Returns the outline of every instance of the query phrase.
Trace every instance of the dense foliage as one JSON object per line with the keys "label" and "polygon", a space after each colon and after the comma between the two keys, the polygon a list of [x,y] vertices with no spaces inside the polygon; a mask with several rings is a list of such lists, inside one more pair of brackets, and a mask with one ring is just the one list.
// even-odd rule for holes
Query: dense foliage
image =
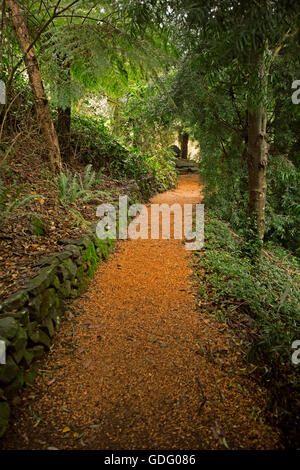
{"label": "dense foliage", "polygon": [[206,215],[205,236],[206,240],[203,250],[194,254],[193,260],[200,308],[209,307],[218,320],[233,327],[238,335],[242,338],[241,344],[246,358],[253,366],[253,372],[257,370],[273,393],[273,398],[270,402],[270,410],[272,418],[280,422],[283,427],[292,425],[293,431],[289,436],[288,432],[285,438],[295,439],[288,445],[297,446],[297,435],[300,382],[297,367],[291,363],[292,343],[300,337],[300,317],[299,260],[283,249],[269,242],[265,247],[259,267],[252,264],[243,254],[243,239],[235,234],[228,224],[218,219],[212,211],[207,211]]}

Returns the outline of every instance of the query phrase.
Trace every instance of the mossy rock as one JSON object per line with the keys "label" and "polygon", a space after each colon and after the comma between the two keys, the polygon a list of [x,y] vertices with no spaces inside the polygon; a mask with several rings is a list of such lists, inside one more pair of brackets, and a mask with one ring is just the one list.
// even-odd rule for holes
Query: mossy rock
{"label": "mossy rock", "polygon": [[84,276],[85,278],[85,271],[84,266],[80,266],[79,268],[78,266],[77,275],[77,279],[81,280]]}
{"label": "mossy rock", "polygon": [[17,376],[19,369],[16,363],[10,355],[9,354],[6,360],[6,364],[4,364],[0,366],[0,383],[4,384],[8,384],[13,381],[16,376]]}
{"label": "mossy rock", "polygon": [[24,290],[20,290],[15,293],[11,295],[6,299],[5,299],[1,305],[2,309],[4,312],[8,312],[14,310],[18,310],[24,306],[29,299],[28,291]]}
{"label": "mossy rock", "polygon": [[27,290],[34,295],[38,295],[39,294],[49,287],[52,282],[57,269],[56,265],[50,265],[52,266],[47,266],[42,269],[39,274],[39,275],[34,278],[30,281],[29,282],[27,286]]}
{"label": "mossy rock", "polygon": [[30,320],[30,317],[29,308],[25,307],[27,308],[22,308],[21,310],[14,312],[10,312],[5,314],[5,316],[12,318],[17,321],[20,325],[25,327],[29,324]]}
{"label": "mossy rock", "polygon": [[34,356],[33,352],[27,349],[24,352],[24,354],[22,364],[23,364],[27,367],[29,367],[32,362],[34,358]]}
{"label": "mossy rock", "polygon": [[36,345],[32,347],[27,349],[25,354],[24,357],[29,364],[28,365],[32,362],[42,358],[43,357],[45,353],[45,349],[43,345]]}
{"label": "mossy rock", "polygon": [[58,266],[58,274],[61,284],[64,284],[66,281],[70,280],[71,277],[69,272],[64,265],[62,265],[62,264]]}
{"label": "mossy rock", "polygon": [[59,278],[56,274],[54,277],[51,285],[57,290],[59,290],[60,286],[61,286]]}
{"label": "mossy rock", "polygon": [[37,261],[36,264],[36,265],[41,266],[53,265],[58,264],[58,255],[53,255],[51,256],[44,256]]}
{"label": "mossy rock", "polygon": [[41,326],[42,330],[46,332],[51,338],[53,337],[55,333],[55,329],[51,318],[46,318],[42,324]]}
{"label": "mossy rock", "polygon": [[78,289],[78,293],[81,294],[86,290],[89,283],[89,279],[87,278],[82,278],[79,284]]}
{"label": "mossy rock", "polygon": [[11,341],[6,338],[5,338],[1,336],[0,337],[0,341],[3,341],[5,343],[6,347],[6,348],[11,345]]}
{"label": "mossy rock", "polygon": [[[61,316],[58,312],[54,312],[51,314],[51,318],[54,323],[54,326],[57,332],[59,330],[61,323]],[[62,308],[63,308],[64,312],[66,310],[65,303]]]}
{"label": "mossy rock", "polygon": [[63,252],[58,254],[57,257],[57,258],[60,262],[65,260],[69,258],[70,258],[70,252],[65,251]]}
{"label": "mossy rock", "polygon": [[70,254],[76,258],[80,256],[81,256],[81,251],[79,247],[75,245],[69,244],[70,245],[66,245],[65,250],[70,253]]}
{"label": "mossy rock", "polygon": [[70,296],[71,290],[71,281],[69,280],[65,280],[65,282],[60,285],[59,292],[64,298],[68,298]]}
{"label": "mossy rock", "polygon": [[48,315],[49,311],[51,311],[54,307],[56,310],[59,306],[59,298],[54,288],[49,288],[42,294],[42,298],[40,310],[40,320],[44,320]]}
{"label": "mossy rock", "polygon": [[77,267],[75,263],[74,264],[70,258],[69,258],[65,260],[64,259],[62,263],[65,268],[68,272],[69,274],[68,279],[74,279],[76,276],[77,271]]}
{"label": "mossy rock", "polygon": [[11,345],[12,352],[11,353],[13,357],[17,364],[19,364],[22,359],[23,358],[27,343],[27,334],[25,330],[21,327],[20,326],[15,337]]}
{"label": "mossy rock", "polygon": [[34,330],[29,336],[30,340],[35,344],[39,344],[43,345],[47,347],[47,349],[50,349],[51,343],[49,336],[43,331],[39,329]]}
{"label": "mossy rock", "polygon": [[0,318],[0,336],[1,336],[8,339],[12,339],[17,333],[19,327],[17,321],[14,319],[10,317],[3,317],[5,318]]}
{"label": "mossy rock", "polygon": [[42,302],[42,294],[40,294],[35,296],[30,300],[29,305],[29,312],[30,320],[33,321],[37,320],[38,322],[40,319],[41,315],[40,311]]}
{"label": "mossy rock", "polygon": [[83,238],[80,241],[80,245],[84,246],[87,250],[92,242],[91,238],[87,236]]}

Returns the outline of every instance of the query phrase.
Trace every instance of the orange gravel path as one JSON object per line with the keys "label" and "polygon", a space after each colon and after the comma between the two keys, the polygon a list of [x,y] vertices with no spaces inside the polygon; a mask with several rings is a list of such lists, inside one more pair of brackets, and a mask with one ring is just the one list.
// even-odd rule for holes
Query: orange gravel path
{"label": "orange gravel path", "polygon": [[[61,449],[238,449],[272,449],[278,445],[278,433],[264,422],[262,410],[265,404],[265,392],[245,374],[245,365],[240,358],[238,350],[226,328],[211,315],[197,308],[190,261],[191,253],[186,250],[182,242],[177,240],[132,240],[122,242],[107,263],[101,264],[87,292],[75,302],[55,339],[52,351],[44,361],[34,387],[25,393],[21,403],[16,406],[15,420],[2,443],[2,448],[43,449],[54,447]],[[151,202],[199,202],[201,198],[198,176],[181,176],[177,189],[157,196]]]}

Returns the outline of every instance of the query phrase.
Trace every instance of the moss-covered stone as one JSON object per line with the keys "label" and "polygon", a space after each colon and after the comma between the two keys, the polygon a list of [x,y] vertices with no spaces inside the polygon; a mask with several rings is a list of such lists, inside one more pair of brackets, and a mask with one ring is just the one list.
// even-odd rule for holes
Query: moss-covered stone
{"label": "moss-covered stone", "polygon": [[50,311],[54,308],[56,309],[59,305],[59,299],[56,292],[54,288],[50,288],[46,290],[45,290],[42,295],[41,303],[39,315],[39,320],[41,321],[45,319]]}
{"label": "moss-covered stone", "polygon": [[16,376],[17,376],[19,369],[16,363],[10,355],[6,358],[6,364],[1,365],[0,368],[0,383],[4,384],[8,384],[13,381]]}
{"label": "moss-covered stone", "polygon": [[12,318],[17,321],[20,325],[25,327],[26,326],[28,325],[30,321],[29,308],[22,308],[21,310],[7,313],[6,312],[5,316]]}
{"label": "moss-covered stone", "polygon": [[10,317],[3,317],[5,318],[0,318],[0,336],[1,336],[8,339],[12,339],[16,334],[18,330],[18,324],[16,320]]}
{"label": "moss-covered stone", "polygon": [[0,341],[3,341],[5,343],[6,347],[6,348],[11,345],[11,341],[6,338],[5,338],[1,336],[0,337]]}
{"label": "moss-covered stone", "polygon": [[36,320],[39,321],[41,316],[40,312],[42,301],[42,294],[40,294],[35,296],[30,300],[29,305],[29,314],[31,322]]}
{"label": "moss-covered stone", "polygon": [[[51,314],[51,319],[53,320],[55,329],[58,331],[60,327],[61,323],[61,315],[57,312],[53,312],[52,316]],[[65,311],[65,305],[63,308],[63,311]]]}
{"label": "moss-covered stone", "polygon": [[85,248],[89,248],[89,247],[92,242],[91,238],[87,236],[83,238],[80,241],[80,245],[84,246]]}
{"label": "moss-covered stone", "polygon": [[42,324],[41,328],[51,337],[53,337],[55,333],[54,325],[53,324],[52,319],[48,317],[49,318],[46,318]]}
{"label": "moss-covered stone", "polygon": [[32,331],[29,335],[30,340],[35,344],[41,344],[45,346],[49,349],[50,349],[51,342],[49,337],[45,332],[40,329],[35,329],[37,330]]}
{"label": "moss-covered stone", "polygon": [[81,254],[81,252],[78,246],[70,244],[68,245],[66,245],[65,250],[71,254],[75,258],[80,256]]}
{"label": "moss-covered stone", "polygon": [[62,261],[67,259],[70,258],[70,253],[66,251],[62,251],[64,252],[58,254],[57,257],[57,259],[60,261],[58,262],[62,262]]}
{"label": "moss-covered stone", "polygon": [[30,281],[29,282],[27,286],[27,290],[34,295],[40,294],[42,292],[49,287],[52,282],[57,269],[56,265],[45,266],[40,272],[39,275],[34,278]]}
{"label": "moss-covered stone", "polygon": [[66,280],[63,284],[60,285],[59,292],[63,297],[64,298],[68,298],[70,296],[71,290],[71,282],[70,280]]}
{"label": "moss-covered stone", "polygon": [[23,358],[27,343],[27,334],[25,330],[20,326],[18,329],[17,333],[11,345],[12,352],[11,353],[13,357],[17,364],[19,364],[22,359]]}
{"label": "moss-covered stone", "polygon": [[53,265],[58,264],[58,255],[54,255],[50,256],[44,256],[36,262],[36,265],[41,266]]}
{"label": "moss-covered stone", "polygon": [[70,298],[74,299],[78,297],[79,293],[78,289],[77,288],[73,288],[71,289]]}
{"label": "moss-covered stone", "polygon": [[58,276],[56,274],[54,277],[51,285],[57,290],[59,290],[60,286],[60,281]]}
{"label": "moss-covered stone", "polygon": [[78,266],[77,275],[77,279],[80,281],[84,276],[85,278],[85,273],[84,266],[80,266],[79,268]]}
{"label": "moss-covered stone", "polygon": [[[28,361],[29,358],[31,364],[32,361],[35,361],[42,358],[45,352],[45,349],[43,345],[36,345],[31,348],[28,348],[26,351],[26,355]],[[30,359],[31,356],[31,361]]]}
{"label": "moss-covered stone", "polygon": [[4,434],[8,426],[10,414],[10,408],[9,404],[5,401],[1,401],[0,404],[0,439]]}
{"label": "moss-covered stone", "polygon": [[80,256],[75,259],[76,265],[80,267],[84,262],[84,260],[85,260],[83,255]]}
{"label": "moss-covered stone", "polygon": [[26,330],[28,337],[30,337],[31,333],[35,331],[36,330],[38,326],[38,322],[36,321],[32,321],[34,322],[31,322],[27,325]]}
{"label": "moss-covered stone", "polygon": [[70,258],[68,258],[62,262],[63,266],[66,268],[69,273],[69,275],[68,279],[74,279],[76,275],[77,271],[77,267],[75,263],[74,264]]}
{"label": "moss-covered stone", "polygon": [[34,358],[34,356],[33,352],[27,349],[24,352],[23,360],[23,364],[28,367],[29,367]]}
{"label": "moss-covered stone", "polygon": [[20,290],[13,294],[3,301],[2,306],[3,313],[4,312],[8,312],[14,310],[18,310],[24,306],[29,299],[28,291],[24,290]]}

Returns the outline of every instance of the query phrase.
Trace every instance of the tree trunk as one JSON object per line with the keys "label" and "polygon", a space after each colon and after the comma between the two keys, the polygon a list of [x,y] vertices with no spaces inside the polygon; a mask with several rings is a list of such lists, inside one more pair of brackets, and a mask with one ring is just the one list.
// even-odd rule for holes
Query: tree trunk
{"label": "tree trunk", "polygon": [[181,135],[181,158],[183,159],[187,159],[188,157],[188,146],[189,134],[185,132]]}
{"label": "tree trunk", "polygon": [[53,170],[61,169],[61,157],[58,139],[50,112],[49,105],[44,89],[39,67],[32,47],[28,52],[28,49],[31,44],[28,31],[17,0],[8,0],[8,4],[10,11],[12,21],[21,50],[25,56],[24,59],[33,95],[38,123],[40,124],[42,132],[48,147],[50,163]]}
{"label": "tree trunk", "polygon": [[266,138],[266,127],[267,119],[265,110],[262,107],[248,112],[248,139],[247,158],[249,185],[249,204],[248,204],[251,227],[254,231],[260,241],[263,241],[265,228],[265,216],[266,194],[267,185],[266,178],[267,157],[268,149]]}
{"label": "tree trunk", "polygon": [[71,109],[72,108],[68,107],[64,109],[60,107],[58,110],[57,127],[57,131],[61,153],[62,156],[65,161],[69,161],[71,156]]}
{"label": "tree trunk", "polygon": [[[63,101],[66,106],[58,106],[58,112],[57,124],[56,126],[60,149],[62,157],[65,161],[69,161],[71,156],[71,73],[70,64],[64,60],[59,57],[57,59],[61,73],[58,79],[57,94],[58,102],[60,105]],[[63,93],[63,97],[61,96]],[[67,99],[65,98],[67,95]]]}
{"label": "tree trunk", "polygon": [[119,136],[120,132],[120,112],[119,103],[117,100],[114,107],[113,116],[113,133],[115,136]]}

